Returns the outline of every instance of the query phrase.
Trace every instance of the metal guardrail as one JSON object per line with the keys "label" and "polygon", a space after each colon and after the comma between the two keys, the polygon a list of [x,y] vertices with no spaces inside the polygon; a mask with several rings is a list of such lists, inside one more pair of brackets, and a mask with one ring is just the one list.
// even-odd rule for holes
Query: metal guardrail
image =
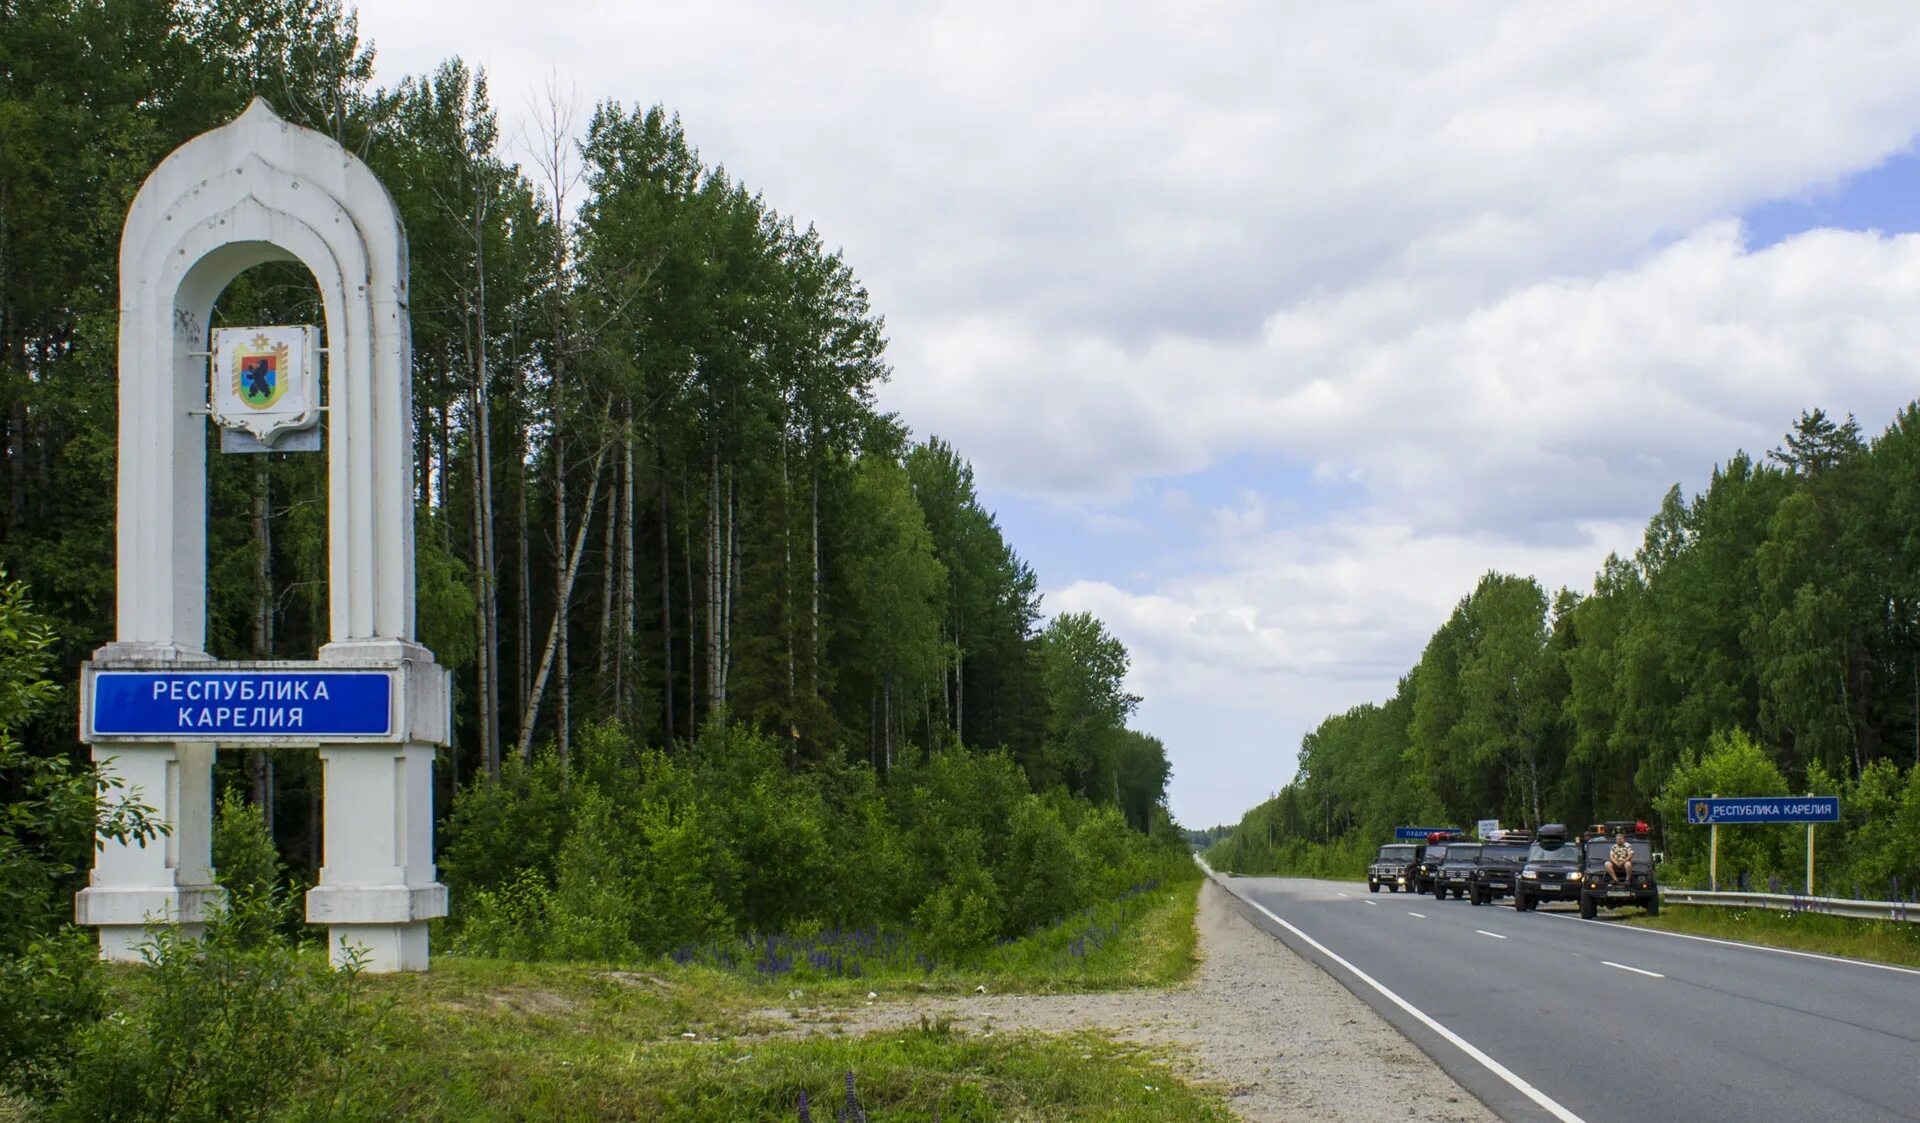
{"label": "metal guardrail", "polygon": [[1747,907],[1789,912],[1806,912],[1860,919],[1886,920],[1920,924],[1920,904],[1896,901],[1870,901],[1775,893],[1710,891],[1663,887],[1659,890],[1663,903],[1729,907]]}

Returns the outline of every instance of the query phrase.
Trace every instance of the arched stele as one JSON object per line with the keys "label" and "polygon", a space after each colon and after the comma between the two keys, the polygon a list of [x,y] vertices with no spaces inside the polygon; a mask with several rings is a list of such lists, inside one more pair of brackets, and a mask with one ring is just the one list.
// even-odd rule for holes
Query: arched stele
{"label": "arched stele", "polygon": [[[83,673],[83,732],[99,762],[123,776],[172,827],[164,842],[137,848],[102,839],[90,885],[76,900],[76,919],[100,928],[102,955],[133,959],[149,919],[197,925],[217,899],[209,862],[210,770],[216,746],[309,746],[320,751],[325,784],[325,863],[307,900],[308,920],[328,924],[336,961],[360,945],[372,970],[424,969],[428,961],[426,919],[446,914],[446,890],[435,879],[431,850],[431,770],[434,751],[452,732],[447,674],[414,639],[411,368],[406,238],[391,198],[366,164],[327,137],[283,121],[258,98],[236,120],[181,145],[152,172],[130,206],[120,249],[117,638],[97,652]],[[323,299],[326,340],[330,640],[310,663],[219,663],[205,651],[207,366],[210,315],[220,293],[244,270],[267,261],[298,261],[312,273]],[[308,725],[307,707],[268,709],[301,682],[360,700],[360,711]]]}

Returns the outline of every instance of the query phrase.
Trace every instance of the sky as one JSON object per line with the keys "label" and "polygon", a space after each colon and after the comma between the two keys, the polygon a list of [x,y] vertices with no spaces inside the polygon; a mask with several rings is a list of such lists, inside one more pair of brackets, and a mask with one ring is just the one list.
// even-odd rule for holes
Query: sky
{"label": "sky", "polygon": [[1232,821],[1288,782],[1301,738],[1329,714],[1387,697],[1453,607],[1491,569],[1585,591],[1608,552],[1630,553],[1667,489],[1695,490],[1732,453],[1772,450],[1804,408],[1856,415],[1873,435],[1920,391],[1920,22],[1905,3],[1694,2],[1686,5],[1077,0],[1017,3],[466,0],[453,20],[442,3],[367,0],[359,17],[386,84],[457,55],[486,70],[507,132],[525,140],[550,89],[586,113],[601,100],[671,107],[703,154],[842,249],[887,320],[893,376],[878,397],[921,437],[942,436],[973,461],[984,501],[1040,577],[1046,611],[1093,611],[1130,649],[1138,726],[1168,745],[1173,814],[1190,827]]}

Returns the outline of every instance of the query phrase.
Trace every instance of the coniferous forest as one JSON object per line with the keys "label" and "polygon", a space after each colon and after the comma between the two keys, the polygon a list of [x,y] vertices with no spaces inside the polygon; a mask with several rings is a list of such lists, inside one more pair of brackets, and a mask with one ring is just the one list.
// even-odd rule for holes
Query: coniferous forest
{"label": "coniferous forest", "polygon": [[[1164,806],[1169,764],[1160,741],[1128,728],[1127,651],[1090,615],[1042,616],[1037,580],[980,500],[964,453],[875,406],[875,388],[891,377],[884,320],[830,236],[787,214],[699,150],[668,107],[544,99],[526,162],[508,158],[486,76],[458,60],[382,87],[351,10],[332,0],[23,0],[0,7],[0,546],[19,679],[34,687],[0,710],[11,802],[24,809],[5,850],[37,932],[56,928],[87,868],[88,820],[41,782],[85,769],[72,704],[79,663],[113,634],[118,236],[130,199],[157,162],[186,139],[231,120],[255,97],[365,158],[397,201],[410,241],[419,637],[456,676],[456,738],[437,766],[440,852],[463,948],[606,959],[817,923],[917,925],[930,945],[959,955],[1143,884],[1185,850]],[[309,658],[326,639],[326,457],[314,454],[222,455],[210,440],[207,649],[218,658]],[[320,773],[312,753],[222,753],[216,781],[252,806],[297,885],[321,864]],[[244,273],[219,300],[215,325],[324,322],[311,276],[276,263]]]}
{"label": "coniferous forest", "polygon": [[[1765,456],[1734,455],[1692,496],[1670,489],[1632,558],[1608,557],[1589,592],[1547,591],[1533,578],[1490,572],[1459,602],[1389,699],[1330,716],[1302,740],[1297,776],[1209,852],[1225,868],[1355,873],[1398,825],[1464,824],[1495,817],[1510,826],[1647,818],[1670,858],[1663,880],[1706,885],[1708,830],[1686,825],[1684,800],[1695,795],[1840,795],[1842,822],[1819,828],[1817,889],[1835,895],[1906,899],[1920,876],[1920,609],[1920,406],[1910,406],[1870,440],[1857,422],[1810,409]],[[1721,881],[1796,889],[1804,880],[1805,828],[1781,825],[1721,831]]]}

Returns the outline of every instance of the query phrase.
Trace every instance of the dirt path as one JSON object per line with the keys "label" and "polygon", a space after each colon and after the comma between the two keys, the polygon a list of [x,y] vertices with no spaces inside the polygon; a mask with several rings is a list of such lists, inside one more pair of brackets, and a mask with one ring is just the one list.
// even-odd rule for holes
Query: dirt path
{"label": "dirt path", "polygon": [[1496,1118],[1425,1055],[1340,984],[1249,922],[1232,904],[1226,891],[1208,880],[1201,890],[1197,921],[1202,962],[1191,982],[1170,990],[1053,996],[993,995],[884,1002],[855,1009],[767,1012],[791,1021],[797,1031],[853,1034],[919,1025],[922,1017],[950,1019],[954,1027],[979,1032],[1064,1032],[1095,1028],[1123,1041],[1176,1046],[1191,1058],[1188,1075],[1226,1089],[1236,1114],[1249,1123],[1304,1120],[1413,1120],[1437,1123],[1478,1123]]}

